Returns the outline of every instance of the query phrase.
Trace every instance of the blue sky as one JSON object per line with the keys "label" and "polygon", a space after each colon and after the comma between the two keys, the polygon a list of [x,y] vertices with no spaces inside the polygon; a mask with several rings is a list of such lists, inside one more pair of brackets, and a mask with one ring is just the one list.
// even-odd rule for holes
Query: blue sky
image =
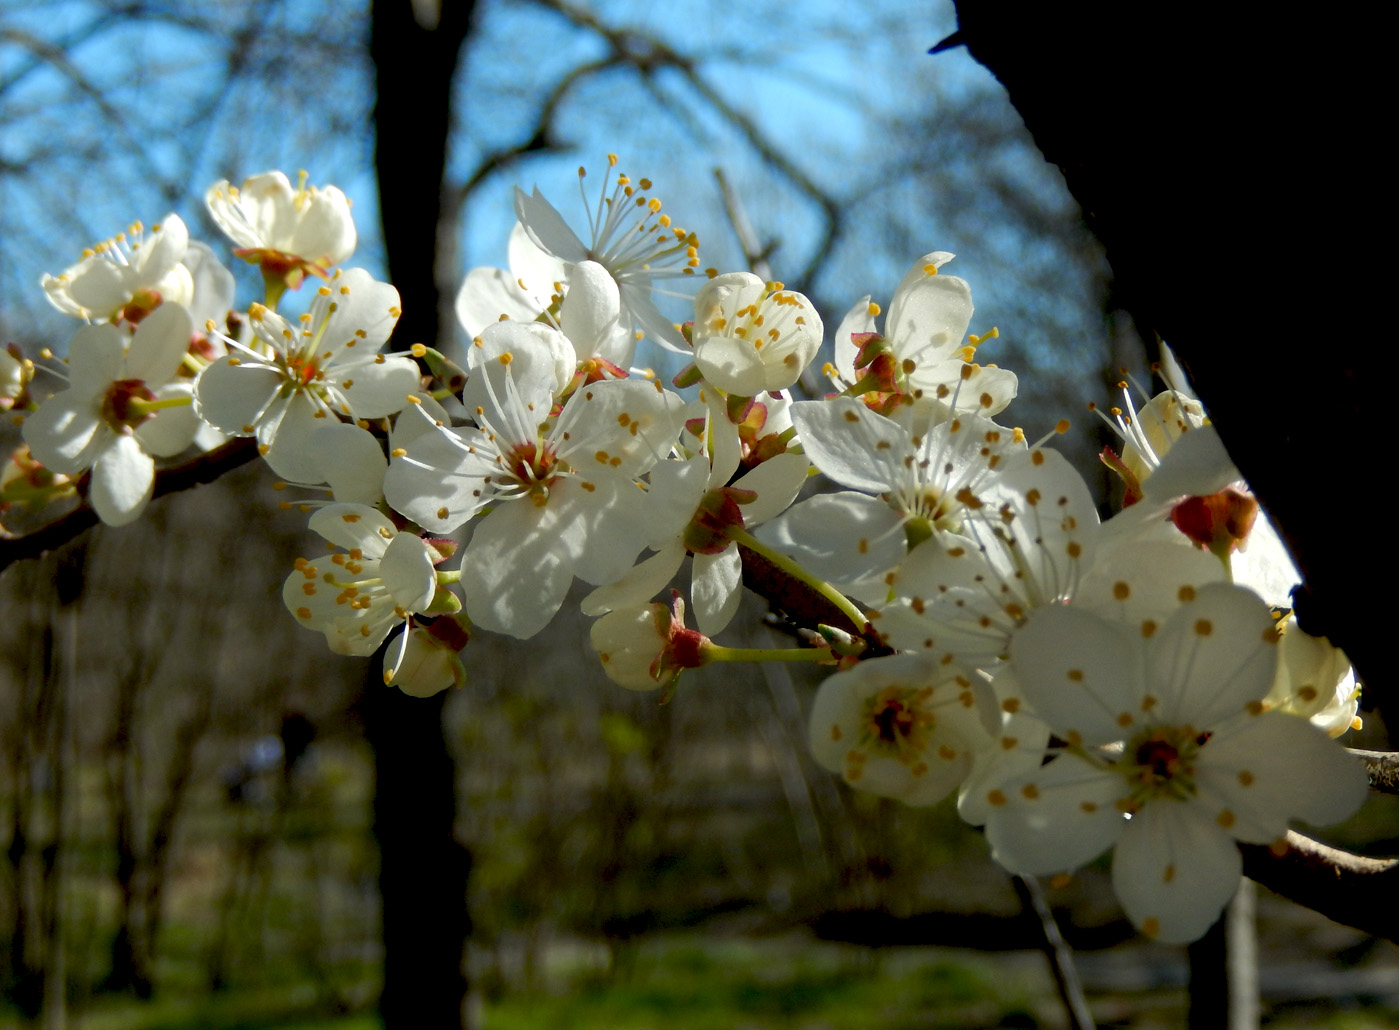
{"label": "blue sky", "polygon": [[[701,83],[761,131],[776,151],[848,209],[846,232],[809,289],[833,329],[842,312],[866,292],[885,302],[911,262],[934,248],[959,254],[950,270],[970,281],[978,307],[974,333],[998,325],[1004,338],[999,360],[1016,368],[1030,361],[1076,389],[1075,406],[1098,389],[1081,381],[1109,364],[1092,257],[1060,249],[1083,235],[1058,173],[1013,131],[1016,120],[999,85],[961,49],[931,57],[925,51],[956,27],[951,2],[892,0],[853,21],[847,5],[825,0],[794,7],[779,0],[732,4],[595,0],[577,5],[608,28],[631,27],[638,48],[650,37],[693,59]],[[367,5],[294,0],[266,5],[207,5],[138,21],[104,23],[101,4],[80,0],[43,4],[0,0],[0,161],[27,174],[0,174],[0,283],[6,288],[0,326],[60,350],[72,326],[48,308],[36,284],[44,272],[58,273],[88,245],[139,218],[151,224],[172,209],[219,247],[202,210],[202,193],[215,178],[235,179],[275,167],[341,186],[357,205],[361,243],[353,262],[383,276],[368,126],[373,72],[362,43],[368,30]],[[760,160],[739,130],[674,69],[643,82],[629,69],[580,78],[559,106],[552,137],[570,148],[494,171],[466,206],[458,275],[474,264],[504,264],[513,186],[538,184],[567,217],[581,219],[576,167],[601,168],[607,151],[618,152],[632,176],[649,175],[674,220],[700,233],[702,262],[728,270],[741,258],[722,210],[713,170],[723,168],[764,241],[776,242],[772,270],[788,284],[812,258],[822,223],[818,206]],[[483,0],[456,89],[464,131],[455,139],[451,172],[460,179],[487,153],[523,139],[543,98],[579,64],[600,59],[608,48],[600,35],[531,0]],[[220,77],[230,60],[229,36],[251,41],[240,57],[255,74],[222,91]],[[34,42],[66,46],[67,64],[33,59]],[[1026,212],[1050,228],[1025,226]]]}

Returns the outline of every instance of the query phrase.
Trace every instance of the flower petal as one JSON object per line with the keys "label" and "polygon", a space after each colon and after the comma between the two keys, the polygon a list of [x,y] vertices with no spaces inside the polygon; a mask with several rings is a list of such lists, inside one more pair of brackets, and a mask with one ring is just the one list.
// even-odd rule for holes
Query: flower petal
{"label": "flower petal", "polygon": [[154,464],[151,456],[144,451],[133,435],[114,434],[109,445],[97,456],[93,467],[90,500],[100,519],[107,525],[116,526],[126,525],[139,517],[150,498],[153,490]]}
{"label": "flower petal", "polygon": [[1366,797],[1369,782],[1360,763],[1303,718],[1277,711],[1242,718],[1213,735],[1201,749],[1194,765],[1200,800],[1226,822],[1231,837],[1254,843],[1269,843],[1282,835],[1289,819],[1298,818],[1316,825],[1330,825],[1354,814]]}
{"label": "flower petal", "polygon": [[1221,829],[1203,806],[1163,799],[1148,805],[1133,816],[1117,845],[1112,868],[1113,887],[1129,918],[1148,936],[1166,943],[1184,943],[1198,939],[1216,920],[1237,889],[1241,874],[1241,856],[1231,836]]}
{"label": "flower petal", "polygon": [[1128,824],[1117,805],[1128,793],[1126,781],[1112,771],[1099,769],[1070,753],[1064,753],[1048,764],[1027,775],[991,789],[986,795],[986,835],[997,861],[1010,871],[1026,875],[1043,875],[1074,870],[1114,845]]}
{"label": "flower petal", "polygon": [[1240,714],[1267,694],[1275,679],[1279,636],[1268,608],[1253,592],[1225,583],[1206,584],[1168,620],[1162,630],[1147,642],[1149,688],[1160,699],[1159,719],[1167,724],[1191,725],[1201,730],[1209,730],[1226,718]]}

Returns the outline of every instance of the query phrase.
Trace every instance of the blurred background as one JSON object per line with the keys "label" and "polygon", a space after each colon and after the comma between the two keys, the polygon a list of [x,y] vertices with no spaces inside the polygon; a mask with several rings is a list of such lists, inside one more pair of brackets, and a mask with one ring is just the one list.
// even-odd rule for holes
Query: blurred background
{"label": "blurred background", "polygon": [[[385,803],[421,804],[445,819],[459,856],[446,879],[426,856],[419,871],[449,913],[466,885],[465,1022],[491,1028],[882,1028],[1068,1025],[1020,897],[949,803],[919,811],[852,793],[807,758],[805,719],[814,681],[787,670],[699,670],[667,706],[608,684],[587,644],[587,621],[565,613],[529,647],[480,634],[468,648],[469,686],[406,717],[431,724],[402,730],[366,663],[338,658],[285,615],[279,591],[295,557],[313,552],[300,513],[279,511],[268,471],[251,465],[208,487],[156,501],[135,527],[97,530],[0,578],[0,1026],[123,1028],[377,1027],[386,967],[386,891],[416,870]],[[1122,366],[1141,372],[1150,357],[1057,170],[1042,159],[996,81],[961,50],[925,53],[956,27],[951,3],[890,1],[856,18],[845,4],[489,0],[463,5],[250,0],[0,3],[0,341],[63,352],[75,326],[46,303],[37,282],[137,219],[151,225],[173,210],[217,250],[225,246],[202,207],[206,187],[277,167],[343,188],[354,202],[361,242],[352,263],[388,278],[391,257],[378,214],[386,173],[446,144],[441,197],[420,199],[435,227],[436,252],[422,257],[439,294],[438,343],[460,346],[450,300],[468,267],[505,264],[514,186],[537,186],[578,226],[577,167],[587,165],[593,203],[609,151],[634,178],[648,175],[675,221],[700,234],[702,263],[728,270],[766,261],[774,277],[815,299],[829,329],[865,293],[885,303],[910,263],[929,250],[951,250],[978,303],[972,332],[1000,331],[980,354],[1019,373],[1022,395],[1005,415],[1036,438],[1066,414],[1076,422],[1062,446],[1108,498],[1085,402],[1106,400]],[[1266,895],[1260,899],[1260,983],[1269,1025],[1388,1026],[1399,1016],[1396,949]],[[1142,943],[1115,908],[1103,864],[1052,890],[1100,1022],[1124,1026],[1178,1026],[1188,1006],[1186,951]],[[1380,798],[1330,839],[1376,854],[1393,849],[1399,815]],[[404,120],[382,97],[384,74],[432,98],[442,117]],[[762,647],[762,606],[752,599],[727,643]],[[444,51],[402,49],[413,31],[450,37]],[[259,295],[255,272],[238,262],[242,302]],[[1374,719],[1355,746],[1386,746]],[[437,905],[412,915],[431,926]]]}

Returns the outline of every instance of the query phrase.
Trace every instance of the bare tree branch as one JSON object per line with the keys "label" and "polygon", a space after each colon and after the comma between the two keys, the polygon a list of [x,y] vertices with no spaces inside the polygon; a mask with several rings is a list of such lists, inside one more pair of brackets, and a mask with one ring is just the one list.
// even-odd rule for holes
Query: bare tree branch
{"label": "bare tree branch", "polygon": [[[225,473],[247,463],[258,455],[256,438],[249,437],[235,439],[183,463],[157,472],[155,476],[153,499],[162,496],[212,482]],[[99,520],[88,502],[84,502],[81,506],[42,528],[20,536],[0,535],[0,572],[18,560],[38,558],[49,551],[66,543],[97,524]]]}
{"label": "bare tree branch", "polygon": [[1313,840],[1293,831],[1288,831],[1284,845],[1276,849],[1262,845],[1241,845],[1245,874],[1274,892],[1321,913],[1333,920],[1383,938],[1399,941],[1399,928],[1395,925],[1393,900],[1399,891],[1399,859],[1372,859],[1351,854]]}

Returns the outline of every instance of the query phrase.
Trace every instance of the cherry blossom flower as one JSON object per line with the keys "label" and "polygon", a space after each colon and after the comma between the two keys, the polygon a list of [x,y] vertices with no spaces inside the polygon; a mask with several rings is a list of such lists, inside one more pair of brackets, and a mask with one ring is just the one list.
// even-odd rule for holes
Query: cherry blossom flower
{"label": "cherry blossom flower", "polygon": [[1027,698],[1067,746],[1052,762],[992,787],[986,794],[987,836],[997,860],[1016,873],[1039,875],[1074,869],[1115,844],[1112,884],[1128,915],[1147,935],[1169,942],[1193,941],[1208,929],[1238,886],[1241,859],[1233,842],[1272,843],[1283,835],[1289,818],[1324,824],[1350,816],[1365,797],[1367,782],[1362,768],[1307,721],[1268,708],[1262,701],[1275,678],[1278,634],[1267,606],[1249,591],[1226,584],[1209,584],[1150,635],[1075,608],[1040,608],[1016,635],[1010,662]]}
{"label": "cherry blossom flower", "polygon": [[859,789],[916,805],[932,805],[957,788],[972,770],[974,754],[994,747],[993,731],[997,724],[996,707],[988,687],[974,674],[927,655],[896,655],[863,661],[822,681],[810,717],[810,746],[817,761]]}
{"label": "cherry blossom flower", "polygon": [[326,277],[332,268],[345,262],[355,250],[357,238],[348,200],[339,188],[307,186],[307,173],[300,172],[297,189],[293,189],[285,173],[274,170],[245,179],[240,189],[224,179],[215,184],[206,192],[206,205],[213,220],[238,247],[233,253],[262,268],[274,304],[284,287],[297,288],[307,274]]}
{"label": "cherry blossom flower", "polygon": [[737,272],[717,276],[704,284],[696,298],[693,340],[695,364],[708,382],[729,393],[750,398],[764,391],[780,391],[794,384],[822,345],[823,323],[811,302],[803,294],[785,290],[781,283],[766,283],[753,273]]}
{"label": "cherry blossom flower", "polygon": [[236,436],[256,435],[267,463],[285,479],[306,483],[323,482],[324,475],[317,453],[310,445],[311,434],[329,418],[373,419],[400,411],[419,384],[419,367],[411,358],[376,353],[392,332],[400,313],[397,289],[376,281],[363,269],[348,269],[323,285],[299,325],[258,304],[251,307],[249,319],[259,350],[224,337],[234,353],[208,367],[200,377],[196,394],[202,417],[221,431]]}
{"label": "cherry blossom flower", "polygon": [[726,535],[726,529],[753,529],[789,507],[806,481],[810,465],[803,455],[791,452],[773,454],[731,483],[740,466],[741,444],[738,429],[726,416],[722,399],[707,394],[691,410],[703,412],[686,423],[698,429],[702,446],[682,458],[659,463],[651,470],[647,498],[650,509],[648,546],[657,552],[618,580],[596,590],[583,600],[582,609],[586,615],[647,601],[668,584],[680,568],[686,554],[692,550],[691,595],[698,629],[713,637],[729,624],[741,601],[742,563],[738,545]]}
{"label": "cherry blossom flower", "polygon": [[124,525],[138,518],[151,496],[154,479],[154,457],[169,457],[182,451],[191,444],[199,424],[190,403],[191,381],[175,378],[190,340],[191,322],[188,312],[178,304],[165,302],[143,319],[133,336],[113,325],[88,325],[79,330],[69,347],[70,387],[49,398],[24,423],[24,437],[34,457],[53,472],[71,476],[92,469],[90,500],[99,517],[108,525]]}
{"label": "cherry blossom flower", "polygon": [[[673,226],[668,215],[661,214],[661,200],[645,195],[653,188],[649,179],[633,180],[619,173],[611,196],[601,196],[596,211],[589,211],[589,242],[584,243],[536,187],[531,194],[515,190],[515,210],[520,224],[539,248],[561,261],[576,264],[592,260],[603,266],[616,282],[619,289],[623,322],[636,334],[638,327],[670,350],[687,353],[686,343],[674,324],[663,316],[652,298],[653,285],[660,280],[692,276],[698,266],[696,235]],[[618,164],[615,153],[608,156],[609,173]],[[580,189],[586,171],[579,169]]]}
{"label": "cherry blossom flower", "polygon": [[948,400],[960,411],[992,416],[1002,411],[1017,394],[1017,376],[994,366],[971,363],[977,346],[995,332],[974,339],[967,336],[973,309],[969,285],[961,278],[939,274],[939,268],[954,257],[948,252],[932,252],[921,257],[904,277],[892,297],[881,336],[875,320],[882,310],[867,295],[854,305],[843,318],[834,336],[835,363],[826,370],[838,390],[854,394],[883,394],[891,391]]}
{"label": "cherry blossom flower", "polygon": [[128,230],[85,251],[82,259],[57,276],[44,275],[41,283],[51,304],[63,313],[92,322],[136,323],[164,300],[189,306],[195,289],[190,271],[182,262],[190,242],[184,222],[172,213],[147,234],[141,222],[134,223]]}
{"label": "cherry blossom flower", "polygon": [[899,410],[897,420],[875,413],[855,398],[842,397],[827,401],[796,402],[790,412],[804,450],[818,470],[849,490],[817,496],[801,503],[766,528],[759,538],[796,558],[814,574],[873,602],[883,602],[888,592],[882,576],[903,562],[911,549],[934,536],[960,530],[968,506],[981,507],[978,494],[993,481],[1001,464],[1024,449],[1019,435],[973,413],[947,417],[946,409],[929,399]]}
{"label": "cherry blossom flower", "polygon": [[685,403],[653,381],[625,380],[599,382],[578,388],[554,418],[551,414],[558,381],[557,355],[535,332],[514,323],[500,323],[512,346],[476,368],[468,387],[478,427],[435,427],[396,451],[385,478],[385,497],[398,510],[433,532],[450,532],[489,506],[493,508],[475,528],[463,563],[462,589],[473,624],[526,639],[543,628],[558,609],[574,576],[596,585],[616,579],[628,569],[646,542],[648,510],[636,480],[658,461],[679,432]]}
{"label": "cherry blossom flower", "polygon": [[[322,633],[334,653],[364,656],[372,654],[392,631],[430,607],[439,588],[434,566],[442,557],[416,533],[398,530],[380,511],[359,504],[331,504],[317,510],[310,518],[310,528],[340,550],[315,560],[298,559],[283,588],[283,602],[302,625]],[[402,646],[393,664],[386,661],[385,682],[391,682],[404,656]]]}

